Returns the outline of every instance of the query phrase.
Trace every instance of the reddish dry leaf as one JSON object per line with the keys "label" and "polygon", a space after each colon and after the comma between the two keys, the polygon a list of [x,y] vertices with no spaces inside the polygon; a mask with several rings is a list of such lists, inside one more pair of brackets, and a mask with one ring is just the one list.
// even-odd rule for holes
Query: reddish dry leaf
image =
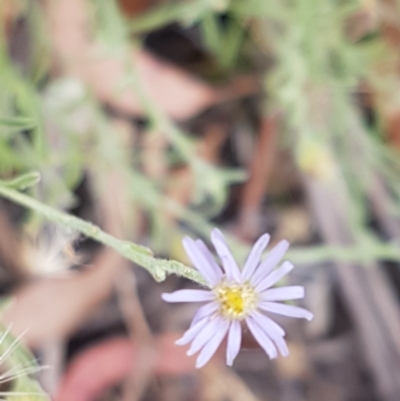
{"label": "reddish dry leaf", "polygon": [[155,5],[156,1],[154,0],[118,0],[118,2],[120,6],[124,13],[131,17],[136,16],[142,12],[143,12]]}
{"label": "reddish dry leaf", "polygon": [[237,233],[241,238],[253,240],[259,233],[260,216],[262,203],[264,197],[267,190],[268,182],[273,165],[276,148],[277,127],[279,116],[275,114],[262,120],[258,142],[254,151],[254,156],[250,167],[249,178],[245,185],[243,193],[242,202],[237,230]]}
{"label": "reddish dry leaf", "polygon": [[126,339],[113,339],[94,346],[80,354],[72,362],[62,381],[55,400],[58,401],[86,401],[93,400],[97,394],[123,379],[129,371],[134,359],[134,349],[130,341]]}
{"label": "reddish dry leaf", "polygon": [[[55,2],[48,2],[47,16],[48,16],[54,53],[65,73],[81,79],[91,88],[101,101],[108,103],[123,112],[129,114],[141,114],[143,110],[133,90],[129,89],[118,91],[118,86],[124,79],[124,63],[120,56],[111,54],[101,47],[101,43],[94,41],[86,31],[91,26],[88,10],[88,4],[83,0],[60,0]],[[177,119],[187,119],[218,100],[219,94],[216,90],[199,81],[189,74],[155,57],[144,51],[139,51],[131,56],[137,68],[140,79],[152,101],[170,116]]]}
{"label": "reddish dry leaf", "polygon": [[[136,369],[140,369],[140,366],[135,366],[137,355],[138,341],[133,342],[125,338],[114,338],[93,346],[87,350],[82,352],[73,360],[63,378],[55,401],[89,401],[93,399],[106,389],[123,381],[126,376]],[[167,333],[155,338],[155,358],[153,374],[174,376],[186,374],[195,371],[195,357],[188,357],[186,353],[188,346],[183,347],[174,345],[176,341],[183,333]],[[222,366],[226,347],[222,345],[219,352],[210,363],[214,366]],[[246,337],[244,346],[259,347],[254,340]]]}
{"label": "reddish dry leaf", "polygon": [[[101,392],[110,387],[121,382],[135,367],[135,358],[137,354],[136,344],[125,338],[116,338],[102,342],[94,346],[87,350],[82,352],[73,360],[62,381],[57,395],[55,401],[90,401],[95,399]],[[156,338],[157,358],[154,367],[154,374],[159,375],[165,374],[170,375],[179,375],[194,371],[194,359],[186,356],[186,348],[178,347],[174,346],[174,342],[179,336],[175,334],[167,334]],[[139,365],[136,369],[140,369]]]}
{"label": "reddish dry leaf", "polygon": [[[119,87],[124,80],[126,64],[126,60],[121,55],[113,54],[102,46],[99,40],[93,39],[93,34],[87,32],[88,27],[92,26],[88,10],[88,3],[83,0],[59,0],[55,2],[47,2],[47,14],[55,58],[64,74],[73,76],[85,82],[102,102],[106,103],[124,113],[131,115],[141,115],[144,111],[132,87],[121,91]],[[132,52],[131,59],[135,64],[140,80],[151,101],[172,118],[179,120],[188,119],[210,106],[235,97],[247,96],[259,92],[258,80],[248,76],[239,77],[226,87],[214,88],[202,82],[183,70],[144,51]]]}
{"label": "reddish dry leaf", "polygon": [[121,257],[111,250],[105,250],[98,259],[96,265],[91,270],[76,274],[72,274],[67,277],[46,279],[34,282],[22,288],[14,295],[13,302],[3,315],[3,323],[12,325],[12,332],[17,335],[24,332],[23,340],[29,347],[39,347],[49,340],[66,337],[78,326],[91,310],[110,294],[113,284],[113,279],[121,264]]}
{"label": "reddish dry leaf", "polygon": [[2,0],[0,8],[0,26],[5,28],[5,32],[8,36],[10,33],[10,28],[14,22],[18,17],[23,10],[23,6],[21,3],[11,0]]}

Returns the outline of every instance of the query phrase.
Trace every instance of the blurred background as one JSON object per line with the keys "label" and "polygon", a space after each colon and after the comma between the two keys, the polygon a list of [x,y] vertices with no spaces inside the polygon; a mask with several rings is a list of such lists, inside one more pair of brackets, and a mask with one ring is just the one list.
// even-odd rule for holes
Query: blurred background
{"label": "blurred background", "polygon": [[[42,388],[56,401],[154,400],[164,401],[400,401],[400,150],[400,2],[396,0],[180,0],[0,0],[0,288],[3,325],[22,341],[0,370],[14,373],[0,378],[0,392],[10,390],[35,369]],[[158,258],[173,259],[190,266],[180,242],[184,234],[207,241],[214,225],[225,231],[234,254],[242,264],[253,242],[264,232],[272,233],[272,245],[285,238],[293,245],[286,257],[298,266],[287,281],[307,288],[303,305],[316,315],[312,323],[279,318],[286,332],[291,356],[272,361],[247,336],[233,369],[225,367],[223,348],[204,369],[194,370],[194,358],[186,357],[184,348],[173,345],[192,320],[196,305],[162,303],[160,293],[197,286],[193,282],[155,267],[153,275],[80,232],[68,219],[50,222],[53,208],[94,223],[113,236],[149,247]],[[16,199],[3,199],[5,186],[38,200],[29,210]],[[50,369],[28,368],[19,359],[28,348],[34,352],[38,364]],[[34,400],[40,395],[20,396],[11,393],[6,399]],[[42,180],[23,184],[17,177],[38,177]]]}

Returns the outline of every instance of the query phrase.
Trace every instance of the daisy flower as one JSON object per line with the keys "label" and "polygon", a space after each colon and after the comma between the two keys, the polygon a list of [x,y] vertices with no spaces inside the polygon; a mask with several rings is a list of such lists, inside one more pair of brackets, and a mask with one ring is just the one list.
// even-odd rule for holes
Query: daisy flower
{"label": "daisy flower", "polygon": [[283,357],[289,354],[285,338],[285,331],[266,314],[270,313],[310,320],[314,317],[312,313],[302,308],[277,302],[304,298],[304,288],[300,286],[288,286],[271,289],[271,287],[295,267],[288,260],[275,269],[290,245],[286,240],[279,242],[261,262],[261,256],[271,237],[267,233],[260,237],[253,247],[242,270],[240,270],[228,247],[223,235],[218,229],[213,229],[211,236],[211,240],[220,259],[223,269],[218,265],[210,251],[202,240],[194,240],[188,237],[183,238],[183,246],[192,263],[204,277],[211,290],[203,290],[188,289],[162,294],[162,298],[168,302],[201,302],[206,303],[197,310],[190,327],[175,344],[182,345],[191,344],[187,354],[192,355],[199,352],[196,362],[196,367],[201,368],[209,361],[227,334],[226,362],[230,367],[240,350],[242,334],[242,323],[244,322],[259,344],[271,359],[276,358],[279,352]]}

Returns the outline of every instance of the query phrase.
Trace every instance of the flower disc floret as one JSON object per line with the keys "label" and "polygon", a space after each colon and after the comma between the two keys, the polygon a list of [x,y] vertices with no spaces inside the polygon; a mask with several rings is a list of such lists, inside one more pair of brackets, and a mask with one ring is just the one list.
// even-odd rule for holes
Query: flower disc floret
{"label": "flower disc floret", "polygon": [[216,299],[219,304],[219,314],[229,320],[242,320],[246,317],[253,311],[256,309],[258,298],[257,294],[253,286],[249,283],[241,284],[222,282],[213,289]]}

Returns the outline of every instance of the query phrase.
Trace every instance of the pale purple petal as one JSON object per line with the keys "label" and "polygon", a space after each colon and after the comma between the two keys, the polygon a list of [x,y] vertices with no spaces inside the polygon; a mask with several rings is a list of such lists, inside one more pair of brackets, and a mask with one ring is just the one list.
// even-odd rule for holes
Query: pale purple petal
{"label": "pale purple petal", "polygon": [[209,320],[207,324],[196,336],[193,340],[189,349],[187,352],[187,355],[191,356],[203,348],[219,331],[225,327],[226,320],[219,317]]}
{"label": "pale purple petal", "polygon": [[232,280],[238,282],[240,282],[241,277],[241,273],[237,264],[230,251],[223,235],[220,230],[214,228],[211,234],[211,240],[214,246],[223,266],[228,280]]}
{"label": "pale purple petal", "polygon": [[215,353],[220,345],[228,330],[229,326],[229,322],[226,320],[224,320],[224,327],[220,328],[211,339],[204,347],[200,353],[196,361],[196,368],[200,368],[204,366],[211,358]]}
{"label": "pale purple petal", "polygon": [[246,322],[249,329],[260,346],[261,346],[271,359],[277,358],[278,354],[275,346],[273,343],[265,333],[256,320],[250,316],[246,318]]}
{"label": "pale purple petal", "polygon": [[240,349],[242,333],[241,328],[240,322],[234,319],[231,323],[229,330],[227,346],[226,355],[226,363],[228,366],[232,366],[234,360],[238,354]]}
{"label": "pale purple petal", "polygon": [[287,357],[289,354],[289,350],[287,346],[287,344],[284,338],[283,337],[278,335],[277,333],[270,330],[271,331],[264,331],[273,342],[281,354],[282,356]]}
{"label": "pale purple petal", "polygon": [[304,318],[308,320],[313,320],[313,314],[306,309],[295,306],[283,304],[272,302],[262,302],[259,304],[259,308],[266,311],[282,315],[287,316],[298,318]]}
{"label": "pale purple petal", "polygon": [[206,324],[207,324],[208,320],[207,318],[202,318],[204,319],[200,320],[194,324],[186,331],[182,337],[175,342],[175,344],[179,345],[183,345],[187,344],[193,340],[196,336],[203,328]]}
{"label": "pale purple petal", "polygon": [[288,274],[292,269],[293,271],[294,266],[291,262],[287,261],[280,266],[280,267],[269,274],[262,280],[256,285],[256,291],[260,292],[265,290],[269,288],[275,284],[283,277]]}
{"label": "pale purple petal", "polygon": [[185,290],[180,290],[170,293],[162,293],[162,299],[167,302],[173,302],[171,303],[180,302],[202,302],[209,301],[213,300],[215,296],[212,291],[205,290],[183,289]]}
{"label": "pale purple petal", "polygon": [[283,329],[275,322],[271,319],[264,315],[258,312],[253,312],[251,316],[255,319],[264,332],[274,343],[280,352],[284,356],[288,356],[289,352],[285,341],[283,337],[284,337],[285,333]]}
{"label": "pale purple petal", "polygon": [[204,277],[208,283],[212,286],[214,286],[221,280],[222,274],[219,274],[221,269],[216,270],[209,263],[206,257],[196,244],[190,237],[185,237],[182,241],[184,249],[195,267]]}
{"label": "pale purple petal", "polygon": [[251,283],[255,286],[269,274],[281,260],[288,249],[289,245],[288,241],[282,240],[272,249],[268,255],[260,264],[251,278]]}
{"label": "pale purple petal", "polygon": [[304,297],[304,287],[300,286],[287,286],[285,287],[276,288],[272,289],[269,289],[263,292],[260,297],[262,301],[280,301],[289,300],[300,299]]}
{"label": "pale purple petal", "polygon": [[206,258],[209,264],[213,269],[217,275],[219,281],[222,279],[223,275],[222,269],[221,268],[216,261],[213,255],[204,242],[204,241],[203,241],[199,239],[195,240],[195,243],[198,248],[203,254]]}
{"label": "pale purple petal", "polygon": [[192,320],[191,325],[192,326],[198,322],[200,320],[207,316],[211,316],[214,312],[216,312],[219,307],[219,304],[215,302],[211,302],[204,305],[199,308],[195,314]]}
{"label": "pale purple petal", "polygon": [[271,338],[278,349],[282,356],[286,357],[289,356],[289,350],[287,346],[287,344],[284,338],[280,336],[271,336]]}
{"label": "pale purple petal", "polygon": [[263,234],[257,241],[254,245],[247,259],[242,272],[242,281],[248,280],[253,274],[260,262],[261,257],[262,253],[268,244],[270,239],[270,234]]}
{"label": "pale purple petal", "polygon": [[285,336],[285,332],[283,328],[274,321],[265,315],[259,312],[255,311],[250,315],[259,323],[259,325],[267,332],[271,330],[272,330],[281,336]]}

